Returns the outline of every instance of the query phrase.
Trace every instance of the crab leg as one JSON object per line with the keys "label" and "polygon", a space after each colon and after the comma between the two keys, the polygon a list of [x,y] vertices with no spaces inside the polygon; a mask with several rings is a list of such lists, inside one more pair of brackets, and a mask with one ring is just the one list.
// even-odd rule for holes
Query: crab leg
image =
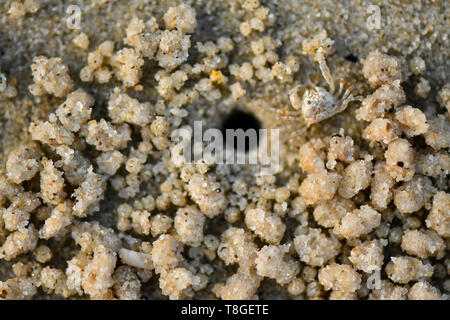
{"label": "crab leg", "polygon": [[265,108],[271,111],[284,116],[299,117],[299,112],[297,111],[291,111],[289,110],[276,108],[271,106],[268,106]]}
{"label": "crab leg", "polygon": [[337,95],[338,97],[342,94],[345,82],[342,78],[340,81],[339,88]]}

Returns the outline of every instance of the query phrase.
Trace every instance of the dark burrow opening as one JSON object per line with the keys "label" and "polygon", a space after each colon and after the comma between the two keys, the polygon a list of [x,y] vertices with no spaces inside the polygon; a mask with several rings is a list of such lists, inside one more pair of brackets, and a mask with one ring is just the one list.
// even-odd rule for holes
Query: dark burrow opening
{"label": "dark burrow opening", "polygon": [[[243,132],[245,137],[245,152],[255,149],[258,145],[260,140],[259,133],[259,129],[262,129],[261,123],[252,113],[240,110],[241,109],[234,109],[225,117],[222,123],[221,131],[223,135],[224,139],[224,145],[229,148],[234,148],[234,150],[238,150],[239,148],[238,138],[236,136]],[[233,130],[235,134],[235,139],[227,139],[227,130],[229,129]],[[256,136],[256,140],[249,137],[251,136]]]}

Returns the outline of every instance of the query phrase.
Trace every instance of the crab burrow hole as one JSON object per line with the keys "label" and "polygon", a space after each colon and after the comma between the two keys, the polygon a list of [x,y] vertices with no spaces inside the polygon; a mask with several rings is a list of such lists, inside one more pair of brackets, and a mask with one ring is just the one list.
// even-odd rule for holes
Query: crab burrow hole
{"label": "crab burrow hole", "polygon": [[[244,148],[246,153],[258,147],[259,141],[260,140],[259,133],[259,129],[263,129],[261,123],[252,113],[238,109],[233,109],[230,113],[226,115],[222,123],[221,130],[224,138],[224,146],[227,148],[233,148],[237,151],[240,147],[238,143],[238,139],[236,137],[233,139],[227,139],[227,130],[232,130],[235,134],[244,133],[246,137],[245,138],[245,144]],[[256,132],[256,140],[249,137],[252,132]],[[238,130],[241,129],[242,131]]]}

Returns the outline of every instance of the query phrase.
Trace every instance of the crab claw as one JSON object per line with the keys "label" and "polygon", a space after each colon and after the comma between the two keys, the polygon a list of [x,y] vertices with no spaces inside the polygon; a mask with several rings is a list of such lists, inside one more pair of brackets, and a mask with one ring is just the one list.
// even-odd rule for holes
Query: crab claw
{"label": "crab claw", "polygon": [[319,66],[323,76],[330,88],[331,95],[332,94],[334,94],[335,90],[335,85],[330,71],[326,63],[325,58],[321,58],[323,59],[319,60]]}

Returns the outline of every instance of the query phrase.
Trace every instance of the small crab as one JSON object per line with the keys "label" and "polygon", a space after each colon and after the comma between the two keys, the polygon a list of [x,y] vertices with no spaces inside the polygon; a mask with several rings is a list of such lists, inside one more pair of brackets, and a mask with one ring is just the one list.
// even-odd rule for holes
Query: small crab
{"label": "small crab", "polygon": [[304,52],[314,56],[314,61],[318,62],[322,74],[330,88],[330,91],[318,86],[311,86],[303,90],[302,99],[299,95],[300,88],[304,88],[301,84],[290,91],[289,96],[291,104],[295,111],[290,111],[273,109],[284,116],[288,120],[304,120],[306,124],[306,128],[300,128],[300,130],[305,129],[314,124],[329,118],[345,110],[350,102],[355,101],[360,101],[362,97],[354,97],[351,93],[351,88],[347,88],[344,92],[344,80],[340,80],[339,90],[335,96],[335,86],[334,81],[326,62],[325,57],[332,53],[331,46],[334,42],[328,38],[327,39],[326,32],[318,35],[312,40],[304,44]]}
{"label": "small crab", "polygon": [[298,95],[298,87],[291,91],[289,98],[293,108],[297,110],[301,110],[301,115],[305,121],[307,127],[315,123],[317,123],[329,118],[345,110],[350,102],[359,100],[359,97],[354,97],[351,93],[351,88],[347,88],[343,94],[344,80],[341,80],[339,89],[337,95],[331,93],[322,87],[316,86],[306,89],[301,100]]}

